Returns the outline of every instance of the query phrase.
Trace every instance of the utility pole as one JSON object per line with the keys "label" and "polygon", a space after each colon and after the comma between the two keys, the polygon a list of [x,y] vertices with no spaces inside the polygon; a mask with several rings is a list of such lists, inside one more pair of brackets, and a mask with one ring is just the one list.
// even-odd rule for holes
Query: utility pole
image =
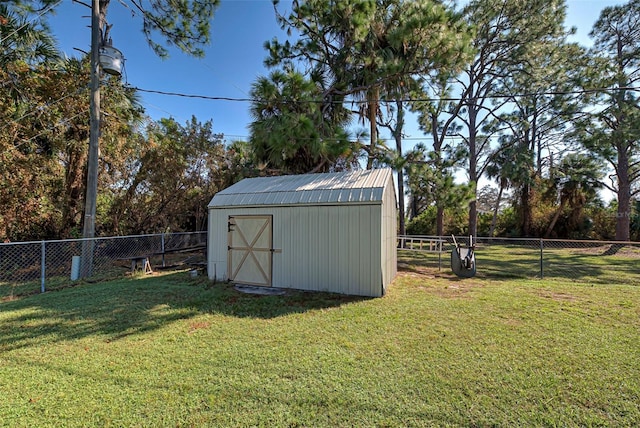
{"label": "utility pole", "polygon": [[100,29],[100,0],[92,0],[91,31],[91,56],[90,61],[91,65],[90,96],[90,133],[87,170],[87,182],[84,212],[83,239],[81,265],[81,277],[85,278],[91,276],[93,268],[93,257],[95,242],[95,222],[97,198],[100,124],[100,73],[99,54],[101,42]]}

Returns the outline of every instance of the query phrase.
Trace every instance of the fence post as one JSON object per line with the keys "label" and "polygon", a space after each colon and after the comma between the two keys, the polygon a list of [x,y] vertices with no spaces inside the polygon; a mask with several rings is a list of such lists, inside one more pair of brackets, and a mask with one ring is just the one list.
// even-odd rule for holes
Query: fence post
{"label": "fence post", "polygon": [[41,244],[41,293],[45,293],[45,286],[46,266],[46,245],[45,241],[42,241]]}
{"label": "fence post", "polygon": [[162,267],[165,267],[165,234],[164,231],[161,235],[161,244],[162,262]]}
{"label": "fence post", "polygon": [[544,276],[543,269],[543,253],[544,243],[542,238],[540,238],[540,277],[542,280]]}

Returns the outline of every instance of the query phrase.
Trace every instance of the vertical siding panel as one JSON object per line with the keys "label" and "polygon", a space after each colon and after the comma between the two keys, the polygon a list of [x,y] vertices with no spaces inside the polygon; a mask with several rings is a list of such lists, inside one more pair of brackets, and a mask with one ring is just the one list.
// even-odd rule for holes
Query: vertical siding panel
{"label": "vertical siding panel", "polygon": [[292,207],[289,212],[290,214],[290,236],[291,250],[289,256],[289,261],[290,263],[287,267],[287,272],[285,273],[287,286],[291,288],[302,288],[302,284],[300,284],[301,259],[299,238],[300,220],[299,207]]}
{"label": "vertical siding panel", "polygon": [[349,264],[348,287],[347,289],[349,293],[359,294],[361,279],[359,273],[359,262],[360,264],[359,253],[364,250],[362,249],[359,227],[360,222],[358,209],[354,207],[350,210],[348,222],[349,226],[349,232],[351,236],[349,244]]}
{"label": "vertical siding panel", "polygon": [[307,206],[307,228],[305,236],[305,248],[308,258],[306,273],[306,279],[308,290],[315,290],[316,272],[318,265],[318,250],[317,248],[318,224],[317,220],[318,216],[318,207],[314,206]]}
{"label": "vertical siding panel", "polygon": [[306,222],[305,215],[306,207],[297,207],[292,210],[294,217],[292,220],[295,230],[292,238],[294,250],[295,266],[296,275],[292,280],[291,287],[307,290],[308,288],[305,279],[307,267],[306,261],[309,254],[306,252],[307,240],[305,236]]}
{"label": "vertical siding panel", "polygon": [[360,253],[362,251],[361,240],[358,226],[361,220],[359,217],[360,213],[360,206],[354,205],[345,210],[345,216],[344,223],[347,229],[345,232],[349,238],[346,248],[347,254],[345,258],[346,262],[344,267],[345,271],[343,279],[343,284],[344,293],[359,295],[362,279],[359,271]]}
{"label": "vertical siding panel", "polygon": [[340,276],[335,284],[336,289],[341,293],[350,294],[354,294],[353,290],[357,288],[357,282],[354,281],[351,275],[351,267],[356,266],[353,260],[358,258],[357,247],[353,244],[357,242],[357,238],[352,227],[352,219],[355,214],[353,205],[345,205],[336,208],[340,213],[340,238],[339,245],[341,254],[339,272],[340,270]]}
{"label": "vertical siding panel", "polygon": [[[283,224],[282,217],[285,211],[281,208],[276,209],[272,209],[272,249],[283,249],[282,237],[286,235],[283,230]],[[281,282],[282,274],[282,252],[272,252],[272,286],[277,287],[279,286],[277,284]]]}
{"label": "vertical siding panel", "polygon": [[338,265],[339,255],[339,248],[342,244],[342,240],[339,234],[339,219],[337,211],[334,207],[326,207],[328,227],[329,232],[325,238],[327,241],[327,247],[328,251],[327,256],[326,274],[321,284],[320,291],[329,291],[334,289],[334,285],[339,279]]}
{"label": "vertical siding panel", "polygon": [[216,240],[216,229],[215,225],[217,220],[217,211],[212,209],[208,209],[208,226],[207,247],[208,251],[207,256],[207,268],[208,278],[211,280],[216,280],[217,271],[215,267],[215,262],[218,258],[217,256],[218,248],[215,244]]}
{"label": "vertical siding panel", "polygon": [[368,277],[366,286],[369,294],[376,296],[380,295],[381,284],[380,275],[380,233],[381,229],[380,224],[380,205],[368,205],[369,226],[370,230],[369,234],[370,238],[368,258],[368,266],[367,273]]}
{"label": "vertical siding panel", "polygon": [[366,255],[369,251],[369,230],[367,215],[366,217],[367,208],[362,206],[356,206],[352,208],[353,212],[351,216],[355,219],[355,223],[352,228],[352,236],[351,240],[353,249],[353,257],[351,264],[355,277],[350,293],[361,295],[366,287]]}
{"label": "vertical siding panel", "polygon": [[341,293],[350,294],[355,294],[353,290],[357,290],[357,283],[353,283],[350,279],[349,273],[357,254],[354,244],[358,243],[358,238],[355,234],[350,222],[351,218],[354,214],[354,209],[358,209],[353,205],[344,205],[340,210],[341,214],[340,219],[340,248],[341,252],[340,265],[340,277],[335,285],[335,290]]}
{"label": "vertical siding panel", "polygon": [[209,276],[215,275],[217,280],[226,280],[228,276],[227,271],[227,246],[228,242],[227,235],[227,212],[223,209],[212,210],[213,214],[210,222],[211,228],[209,247],[212,254],[211,259],[212,271]]}
{"label": "vertical siding panel", "polygon": [[299,269],[299,261],[297,255],[298,250],[296,241],[297,225],[297,216],[296,209],[292,207],[293,208],[288,208],[288,217],[289,223],[287,227],[288,235],[289,250],[285,265],[283,268],[283,284],[287,287],[293,287],[293,283],[297,281]]}
{"label": "vertical siding panel", "polygon": [[392,272],[392,253],[395,249],[392,251],[390,247],[393,234],[391,228],[395,229],[395,221],[391,224],[392,219],[390,215],[391,213],[389,207],[390,206],[388,198],[386,196],[383,201],[383,205],[381,206],[382,218],[381,229],[382,235],[381,260],[383,288],[386,290],[386,288],[389,284]]}
{"label": "vertical siding panel", "polygon": [[320,256],[319,270],[316,289],[320,291],[328,287],[332,280],[333,282],[332,261],[332,257],[334,254],[333,248],[337,243],[334,232],[334,225],[331,218],[332,207],[323,206],[319,208],[320,217],[319,221],[321,225],[320,230],[319,242]]}
{"label": "vertical siding panel", "polygon": [[371,265],[370,256],[372,249],[373,242],[372,241],[371,219],[370,212],[371,206],[361,206],[359,209],[359,215],[361,223],[360,242],[361,246],[360,257],[360,273],[359,294],[366,294],[370,295],[370,275]]}
{"label": "vertical siding panel", "polygon": [[295,227],[295,219],[296,217],[295,208],[288,208],[287,216],[288,218],[287,232],[288,252],[283,269],[283,284],[287,287],[292,287],[292,281],[296,279],[298,265],[297,267],[296,253],[297,249],[295,235],[296,232]]}
{"label": "vertical siding panel", "polygon": [[381,288],[380,292],[383,293],[386,288],[389,281],[390,269],[390,257],[391,255],[389,251],[390,237],[389,222],[390,218],[389,217],[388,202],[383,196],[383,201],[380,207],[380,216],[381,220],[380,225],[380,251],[378,257],[379,259]]}
{"label": "vertical siding panel", "polygon": [[327,281],[326,288],[327,291],[333,291],[339,288],[339,285],[342,277],[341,266],[341,258],[343,258],[345,244],[348,240],[349,236],[342,233],[341,223],[342,221],[342,214],[340,208],[336,206],[337,207],[331,207],[330,215],[331,223],[331,240],[329,244],[331,248],[330,275],[329,281]]}
{"label": "vertical siding panel", "polygon": [[287,214],[289,222],[287,226],[287,230],[288,234],[287,238],[288,246],[288,252],[283,270],[283,284],[287,287],[292,287],[292,281],[296,279],[298,265],[297,267],[296,252],[297,250],[295,241],[295,219],[296,217],[295,208],[289,208]]}
{"label": "vertical siding panel", "polygon": [[311,290],[318,290],[318,277],[320,273],[320,262],[319,247],[320,235],[319,212],[319,207],[315,206],[316,207],[309,207],[309,216],[308,223],[309,221],[308,239],[309,241],[307,247],[310,257],[308,279],[308,285]]}
{"label": "vertical siding panel", "polygon": [[300,286],[309,291],[311,288],[309,271],[311,266],[310,248],[311,244],[310,239],[311,231],[309,221],[309,217],[310,206],[299,207],[300,217],[300,226],[297,238],[297,242],[300,247],[298,248],[301,258],[299,281]]}
{"label": "vertical siding panel", "polygon": [[301,232],[297,239],[302,247],[300,250],[303,256],[303,268],[301,272],[301,280],[305,290],[312,290],[312,285],[310,281],[310,271],[312,268],[312,245],[311,238],[313,234],[312,226],[310,222],[310,212],[313,207],[307,206],[303,206],[301,212]]}
{"label": "vertical siding panel", "polygon": [[385,289],[393,280],[397,273],[397,209],[395,193],[395,187],[392,179],[389,179],[385,189],[385,195],[383,198],[383,207],[386,218],[383,224],[385,228],[387,242],[384,250],[384,254],[386,266]]}
{"label": "vertical siding panel", "polygon": [[323,267],[326,266],[326,253],[325,251],[327,239],[327,226],[326,219],[324,219],[324,207],[315,207],[313,220],[315,233],[311,239],[315,240],[311,244],[314,248],[315,260],[313,261],[313,265],[312,282],[313,290],[319,290],[322,283],[327,280],[322,277],[323,273]]}

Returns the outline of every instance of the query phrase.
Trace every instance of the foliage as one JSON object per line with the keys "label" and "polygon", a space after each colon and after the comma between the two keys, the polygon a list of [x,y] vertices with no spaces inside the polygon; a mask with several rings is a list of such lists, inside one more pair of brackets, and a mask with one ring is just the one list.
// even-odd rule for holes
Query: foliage
{"label": "foliage", "polygon": [[[251,139],[226,145],[222,135],[214,134],[212,122],[201,123],[195,118],[183,125],[167,118],[154,122],[146,118],[135,91],[106,76],[103,83],[98,212],[98,233],[105,234],[204,229],[207,203],[213,193],[242,178],[262,174],[315,172],[352,167],[366,153],[368,166],[391,165],[398,171],[399,196],[407,193],[414,230],[429,230],[435,220],[435,234],[457,231],[494,235],[621,239],[640,239],[637,198],[640,187],[639,135],[640,109],[634,87],[640,78],[638,54],[640,0],[604,9],[593,29],[594,48],[585,55],[585,49],[566,42],[564,1],[529,1],[475,0],[465,3],[459,15],[448,2],[385,0],[295,0],[290,14],[282,14],[274,1],[276,19],[294,40],[267,42],[267,65],[280,69],[253,83]],[[88,132],[88,59],[60,60],[45,20],[54,9],[58,0],[11,0],[0,3],[0,239],[17,240],[76,237],[83,219]],[[210,22],[219,1],[121,0],[114,7],[126,6],[141,17],[144,36],[159,55],[166,56],[172,46],[197,56],[209,40]],[[402,151],[405,107],[419,113],[419,127],[433,139],[432,147],[422,144],[408,154]],[[485,205],[478,215],[475,185],[482,176],[497,181],[497,195],[492,195],[493,209]],[[368,146],[360,142],[367,133],[349,134],[353,114],[370,123]],[[395,141],[395,153],[378,140],[377,126],[387,127]],[[617,196],[607,207],[594,193],[601,184]],[[110,29],[105,19],[110,0],[101,0],[103,40]],[[459,213],[470,203],[467,227],[458,224]],[[467,169],[469,183],[463,186],[455,182],[461,169]],[[506,191],[513,195],[509,209],[500,205]],[[584,148],[584,155],[575,155],[577,142]]]}
{"label": "foliage", "polygon": [[[432,150],[428,151],[423,144],[418,144],[406,159],[411,162],[425,162],[424,155],[428,160],[422,165],[409,164],[407,171],[410,183],[415,183],[411,189],[413,194],[412,198],[422,197],[415,185],[423,181],[428,182],[433,199],[437,207],[436,222],[437,234],[442,235],[444,228],[444,209],[452,205],[467,204],[473,200],[474,187],[455,184],[453,176],[456,169],[469,154],[462,145],[453,143],[448,138],[460,131],[461,126],[455,122],[456,115],[450,111],[461,108],[461,104],[456,107],[449,101],[452,89],[451,82],[455,70],[440,70],[433,79],[424,79],[429,83],[424,83],[422,88],[414,91],[414,97],[425,101],[415,101],[411,102],[412,110],[419,113],[418,122],[421,129],[431,135],[433,141]],[[420,170],[426,169],[425,177],[420,177]],[[433,99],[429,99],[429,94],[433,94]],[[443,114],[447,119],[442,119]]]}
{"label": "foliage", "polygon": [[[88,115],[88,60],[67,59],[57,70],[50,70],[43,66],[33,69],[17,64],[11,69],[19,82],[20,92],[18,98],[4,97],[5,107],[0,115],[5,115],[8,125],[0,135],[3,174],[1,178],[0,195],[4,230],[0,231],[1,239],[20,240],[69,237],[81,226],[86,168],[86,143],[89,136]],[[103,170],[103,187],[110,181],[119,181],[123,155],[136,151],[135,139],[131,137],[136,121],[140,120],[141,110],[132,90],[125,88],[118,82],[112,81],[104,90],[102,130],[103,145],[101,153]],[[6,87],[0,90],[12,90]]]}
{"label": "foliage", "polygon": [[285,174],[327,171],[342,162],[348,166],[356,161],[360,151],[360,143],[350,141],[346,127],[349,121],[349,116],[342,104],[322,103],[322,88],[316,83],[306,79],[300,73],[275,71],[268,77],[261,77],[254,83],[250,94],[253,100],[250,109],[252,117],[250,143],[256,162],[264,164],[266,168],[273,169]]}
{"label": "foliage", "polygon": [[411,218],[415,217],[432,204],[436,206],[435,234],[441,235],[445,233],[445,210],[466,211],[466,207],[472,198],[473,189],[466,185],[456,183],[453,173],[453,167],[464,154],[449,146],[439,151],[426,152],[426,147],[422,144],[417,144],[407,156],[407,166],[408,186],[411,192],[410,207]]}
{"label": "foliage", "polygon": [[459,18],[442,3],[428,0],[406,2],[397,0],[309,0],[300,2],[295,0],[291,12],[286,16],[276,12],[278,21],[283,29],[296,33],[297,39],[294,43],[287,41],[283,43],[275,39],[265,44],[270,56],[265,63],[269,66],[283,66],[290,69],[299,65],[305,66],[313,81],[323,82],[324,96],[339,104],[349,97],[359,104],[358,114],[370,122],[370,139],[368,168],[372,168],[378,137],[376,121],[380,114],[380,100],[391,94],[397,94],[400,85],[406,85],[416,76],[426,74],[434,69],[455,67],[468,54],[467,28]]}
{"label": "foliage", "polygon": [[441,235],[437,230],[437,207],[433,205],[427,208],[416,217],[411,219],[407,225],[407,234],[412,235],[424,235],[439,236],[460,235],[468,235],[468,230],[467,228],[468,214],[465,209],[459,209],[445,208],[443,214],[443,230]]}
{"label": "foliage", "polygon": [[0,66],[4,68],[19,62],[33,65],[43,61],[50,61],[58,58],[58,53],[55,47],[55,41],[47,29],[48,28],[42,26],[40,22],[34,21],[19,13],[20,9],[10,4],[0,4]]}
{"label": "foliage", "polygon": [[130,154],[126,161],[128,168],[128,179],[112,184],[112,198],[105,210],[106,215],[100,223],[113,233],[124,234],[177,230],[206,230],[206,208],[211,197],[218,191],[227,187],[235,182],[237,170],[230,168],[230,154],[222,142],[223,135],[213,133],[213,123],[209,121],[203,124],[193,117],[183,126],[172,119],[162,119],[148,124],[144,134],[144,145],[139,147],[139,152]]}
{"label": "foliage", "polygon": [[[234,183],[237,177],[254,174],[249,162],[238,154],[238,145],[228,151],[222,143],[222,136],[213,134],[211,121],[202,125],[194,118],[183,127],[168,118],[151,124],[142,133],[140,128],[143,112],[132,89],[124,87],[117,79],[109,79],[102,87],[102,124],[98,213],[98,234],[103,235],[181,230],[201,230],[205,228],[206,206],[215,192]],[[1,113],[7,124],[0,134],[0,201],[2,205],[0,212],[0,240],[22,240],[76,237],[82,225],[87,149],[89,135],[87,86],[89,77],[88,60],[68,59],[56,70],[34,69],[18,64],[12,65],[11,71],[20,85],[19,97],[4,96],[0,98]],[[11,87],[0,87],[4,94],[10,93]],[[7,75],[5,71],[0,71],[0,78]]]}
{"label": "foliage", "polygon": [[[132,6],[142,14],[143,22],[142,31],[150,45],[156,54],[163,58],[168,56],[168,50],[162,45],[154,41],[153,34],[158,32],[168,45],[177,47],[182,51],[197,57],[205,56],[201,46],[208,44],[210,40],[210,23],[220,0],[183,0],[179,1],[169,0],[153,0],[149,2],[138,0],[129,0]],[[107,5],[111,0],[106,0]]]}
{"label": "foliage", "polygon": [[[89,100],[87,87],[90,73],[87,58],[58,61],[52,38],[46,26],[46,14],[55,8],[57,1],[11,0],[0,5],[0,60],[3,66],[0,70],[0,117],[4,125],[0,132],[0,203],[0,240],[26,240],[77,236],[83,220],[87,154]],[[98,208],[98,234],[139,233],[145,231],[203,229],[207,203],[214,192],[231,184],[237,176],[254,174],[252,167],[235,150],[228,155],[219,136],[213,136],[210,123],[201,126],[195,119],[184,129],[170,120],[160,120],[161,126],[140,128],[144,113],[138,102],[136,93],[113,78],[103,75]],[[147,3],[131,0],[132,11],[143,15],[143,31],[155,51],[163,57],[168,52],[150,38],[153,32],[160,32],[167,43],[193,55],[203,54],[199,46],[209,41],[209,23],[218,2],[157,0]],[[100,0],[102,42],[107,39],[109,27],[105,20],[110,0]]]}
{"label": "foliage", "polygon": [[[584,224],[583,213],[583,208],[597,197],[597,190],[603,177],[602,166],[593,158],[582,153],[571,153],[564,157],[558,168],[552,170],[552,177],[553,181],[550,191],[559,198],[560,203],[554,216],[550,223],[544,236],[550,236],[558,219],[565,208],[569,207],[565,225],[567,232],[572,231],[578,234],[582,232],[580,225]],[[560,237],[568,237],[560,235],[556,235]]]}
{"label": "foliage", "polygon": [[[461,92],[461,98],[457,105],[452,107],[452,111],[460,120],[467,132],[459,135],[465,140],[468,156],[467,172],[471,186],[475,187],[490,161],[492,136],[498,128],[491,126],[492,121],[498,117],[499,113],[508,103],[512,102],[511,94],[500,93],[500,86],[509,79],[515,78],[528,79],[527,71],[522,70],[522,65],[535,61],[534,53],[531,49],[532,44],[548,40],[561,34],[563,30],[564,4],[562,0],[509,1],[495,0],[476,0],[468,3],[464,9],[465,17],[475,30],[473,43],[476,53],[475,58],[457,79]],[[470,232],[475,235],[477,210],[475,202],[470,203],[469,227]]]}
{"label": "foliage", "polygon": [[613,170],[615,181],[611,183],[602,183],[617,194],[618,206],[616,225],[616,240],[628,240],[630,236],[631,200],[640,190],[637,184],[640,179],[640,160],[638,156],[640,145],[640,101],[633,88],[640,80],[640,1],[632,0],[623,5],[608,7],[603,10],[590,35],[594,38],[594,47],[591,53],[595,59],[587,72],[588,78],[587,83],[597,88],[608,88],[599,93],[595,101],[599,107],[591,110],[584,120],[578,123],[578,129],[583,132],[577,136],[588,150],[608,163]]}

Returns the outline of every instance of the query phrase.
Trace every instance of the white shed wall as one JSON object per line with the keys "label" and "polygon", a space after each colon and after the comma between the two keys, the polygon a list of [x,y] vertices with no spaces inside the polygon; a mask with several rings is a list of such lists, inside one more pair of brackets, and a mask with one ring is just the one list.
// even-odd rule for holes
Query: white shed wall
{"label": "white shed wall", "polygon": [[[388,208],[386,200],[384,204],[309,205],[248,208],[209,208],[209,251],[208,270],[210,279],[227,280],[227,223],[229,215],[244,215],[257,214],[273,216],[273,246],[277,251],[273,253],[273,286],[277,287],[371,296],[380,296],[395,275],[395,199],[392,186],[384,198],[392,200]],[[391,231],[386,230],[391,225]]]}
{"label": "white shed wall", "polygon": [[395,189],[392,177],[389,177],[389,182],[385,187],[385,191],[383,195],[383,202],[381,208],[382,209],[381,252],[380,252],[382,259],[379,264],[382,266],[382,279],[385,290],[393,280],[397,274],[397,207],[395,195]]}

